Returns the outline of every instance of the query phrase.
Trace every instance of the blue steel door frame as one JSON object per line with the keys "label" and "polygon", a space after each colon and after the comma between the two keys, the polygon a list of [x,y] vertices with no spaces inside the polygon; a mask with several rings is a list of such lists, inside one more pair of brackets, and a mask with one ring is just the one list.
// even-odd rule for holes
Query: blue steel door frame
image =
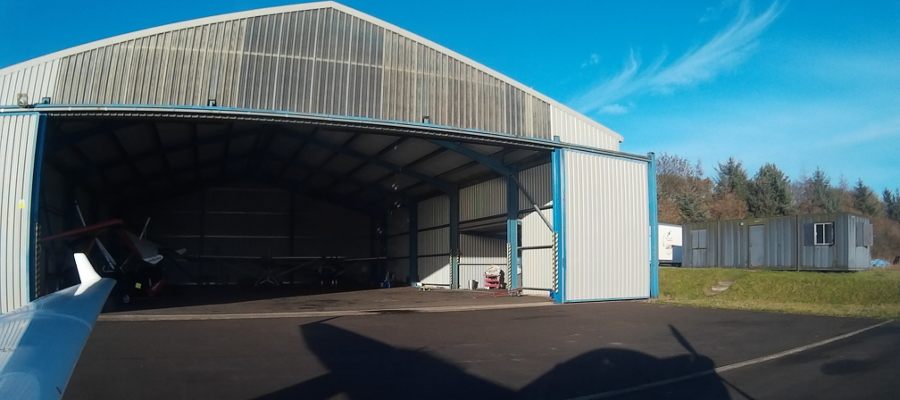
{"label": "blue steel door frame", "polygon": [[30,222],[30,231],[29,248],[27,254],[27,270],[29,285],[29,301],[32,301],[41,296],[38,292],[38,283],[36,279],[40,266],[36,258],[38,245],[37,240],[39,217],[42,169],[46,126],[47,126],[47,116],[43,114],[39,114],[38,125],[36,133],[35,152],[32,183]]}
{"label": "blue steel door frame", "polygon": [[566,287],[566,240],[565,217],[565,174],[564,161],[565,163],[564,149],[558,148],[553,151],[551,158],[551,174],[553,210],[553,233],[556,252],[553,256],[555,260],[555,276],[550,278],[557,283],[554,289],[550,294],[555,303],[561,303],[565,302]]}
{"label": "blue steel door frame", "polygon": [[659,236],[658,210],[657,197],[656,162],[655,153],[651,152],[647,154],[650,158],[648,166],[648,187],[650,238],[650,298],[658,298],[659,294]]}

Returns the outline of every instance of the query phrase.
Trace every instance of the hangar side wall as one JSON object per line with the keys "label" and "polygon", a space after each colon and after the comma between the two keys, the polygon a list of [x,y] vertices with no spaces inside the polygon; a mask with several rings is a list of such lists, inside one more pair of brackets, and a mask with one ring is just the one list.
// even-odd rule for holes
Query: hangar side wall
{"label": "hangar side wall", "polygon": [[31,264],[34,256],[31,252],[33,211],[34,213],[33,186],[36,148],[38,144],[40,118],[39,114],[27,113],[28,114],[0,115],[0,194],[0,312],[7,313],[27,303],[33,298],[32,287]]}
{"label": "hangar side wall", "polygon": [[408,281],[409,273],[409,221],[409,210],[406,208],[398,208],[390,212],[387,218],[387,242],[385,248],[387,260],[386,265],[388,271],[392,273],[396,280],[404,282]]}
{"label": "hangar side wall", "polygon": [[[448,196],[442,195],[420,202],[418,206],[418,243],[419,279],[425,284],[450,285],[449,212],[450,201]],[[550,289],[552,265],[551,242],[552,232],[536,213],[531,202],[520,192],[519,201],[522,241],[522,278],[521,286],[535,289],[530,294],[546,295]],[[493,265],[500,266],[505,272],[507,268],[507,245],[504,239],[482,237],[463,233],[460,237],[460,287],[467,288],[472,280],[482,282],[484,270]],[[490,220],[506,216],[506,183],[504,178],[497,178],[460,189],[460,223],[480,220]],[[552,192],[549,163],[518,172],[518,180],[522,187],[537,204],[547,218],[551,219]],[[389,225],[389,248],[408,257],[408,240],[407,233],[408,213],[398,212],[391,215]],[[402,256],[395,256],[400,257],[388,265],[399,279],[407,276],[408,260]]]}
{"label": "hangar side wall", "polygon": [[563,164],[564,172],[565,247],[566,255],[564,301],[582,301],[645,298],[650,297],[650,241],[648,181],[648,166],[645,162],[609,157],[574,151],[565,151]]}
{"label": "hangar side wall", "polygon": [[[184,267],[192,267],[190,276],[182,276],[180,269],[166,269],[173,274],[169,280],[175,283],[186,283],[197,277],[205,283],[234,284],[240,279],[252,278],[259,273],[261,257],[334,257],[357,258],[374,256],[371,221],[366,215],[305,196],[293,194],[285,189],[236,185],[209,188],[190,195],[169,199],[153,205],[130,210],[128,221],[141,223],[151,216],[147,238],[169,248],[186,248],[185,257],[192,262]],[[289,274],[279,277],[288,281],[295,277]]]}
{"label": "hangar side wall", "polygon": [[424,200],[418,204],[418,271],[420,281],[425,284],[450,286],[450,273],[449,212],[450,201],[448,195],[443,195]]}
{"label": "hangar side wall", "polygon": [[16,105],[16,93],[27,93],[30,103],[37,103],[41,97],[51,97],[54,104],[107,104],[181,106],[207,106],[210,99],[219,107],[281,111],[346,116],[421,123],[426,115],[432,124],[546,139],[559,135],[566,142],[618,151],[621,135],[496,72],[415,35],[351,9],[336,4],[323,7],[301,5],[220,16],[146,30],[70,49],[44,58],[0,70],[0,104]]}
{"label": "hangar side wall", "polygon": [[507,261],[506,240],[461,234],[460,237],[460,267],[459,288],[469,288],[473,280],[477,283],[477,288],[482,288],[484,281],[484,273],[490,266],[497,266],[505,270]]}

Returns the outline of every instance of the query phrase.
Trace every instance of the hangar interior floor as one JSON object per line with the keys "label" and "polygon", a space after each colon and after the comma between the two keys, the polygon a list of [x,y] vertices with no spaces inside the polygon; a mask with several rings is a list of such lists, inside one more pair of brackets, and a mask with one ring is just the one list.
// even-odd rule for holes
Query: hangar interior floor
{"label": "hangar interior floor", "polygon": [[550,299],[537,296],[516,296],[502,295],[481,297],[495,292],[484,290],[450,290],[444,289],[422,290],[412,287],[404,287],[370,290],[328,291],[324,289],[300,289],[287,286],[270,287],[253,291],[237,290],[227,287],[183,287],[181,293],[175,292],[157,298],[145,299],[105,312],[101,319],[127,318],[131,316],[174,316],[195,315],[202,316],[316,312],[323,313],[349,311],[394,312],[414,312],[418,310],[499,308],[551,304]]}

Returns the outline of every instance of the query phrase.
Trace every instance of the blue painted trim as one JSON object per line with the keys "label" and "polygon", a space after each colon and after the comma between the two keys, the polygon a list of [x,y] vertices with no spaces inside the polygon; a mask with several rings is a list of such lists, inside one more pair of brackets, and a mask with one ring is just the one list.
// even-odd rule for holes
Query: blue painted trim
{"label": "blue painted trim", "polygon": [[561,303],[565,302],[566,287],[566,260],[565,210],[564,156],[564,149],[555,149],[551,155],[551,172],[552,188],[553,210],[553,230],[557,236],[557,267],[558,291],[551,295],[556,303]]}
{"label": "blue painted trim", "polygon": [[659,294],[659,250],[658,246],[659,240],[658,234],[659,232],[658,215],[657,192],[656,167],[656,160],[654,152],[649,153],[650,160],[648,167],[648,190],[649,212],[650,240],[650,298],[658,298]]}
{"label": "blue painted trim", "polygon": [[[566,222],[567,216],[567,186],[566,181],[567,177],[566,166],[566,150],[560,148],[560,165],[559,169],[560,177],[560,223],[557,225],[560,233],[560,250],[561,248],[560,260],[562,277],[567,279],[568,268],[567,259],[567,226]],[[565,297],[568,293],[567,280],[561,280],[561,297],[565,302]]]}
{"label": "blue painted trim", "polygon": [[37,234],[36,228],[39,221],[40,199],[40,194],[45,138],[46,134],[47,119],[47,115],[40,115],[38,119],[38,125],[36,129],[36,139],[34,165],[32,181],[30,228],[29,248],[26,255],[26,272],[29,285],[29,301],[33,301],[38,297],[36,293],[36,268],[38,268],[34,255],[37,248],[36,234]]}
{"label": "blue painted trim", "polygon": [[565,149],[568,151],[591,155],[623,160],[627,161],[645,163],[649,162],[649,159],[641,156],[636,156],[625,153],[619,153],[599,152],[591,151],[588,149],[570,148]]}
{"label": "blue painted trim", "polygon": [[566,300],[566,303],[584,303],[588,302],[611,301],[618,301],[639,300],[643,300],[648,298],[646,297],[625,297],[621,298],[604,298],[594,299],[572,300]]}
{"label": "blue painted trim", "polygon": [[506,206],[507,212],[507,239],[509,252],[507,261],[510,267],[509,275],[509,289],[515,289],[521,286],[518,277],[519,264],[518,253],[518,239],[519,235],[518,230],[519,225],[518,214],[518,196],[519,190],[517,182],[513,178],[516,174],[514,168],[506,179],[507,187],[507,202]]}
{"label": "blue painted trim", "polygon": [[221,113],[253,113],[273,116],[296,117],[325,120],[335,122],[351,122],[388,125],[434,131],[441,131],[492,137],[499,139],[519,141],[525,144],[558,148],[564,148],[575,151],[645,162],[649,161],[645,156],[575,144],[560,141],[558,135],[551,139],[519,136],[505,133],[462,128],[443,125],[419,123],[406,121],[378,119],[370,118],[272,110],[220,107],[173,105],[119,104],[39,104],[27,109],[12,105],[6,106],[0,105],[0,114],[24,113],[29,112],[51,112],[55,111],[78,112],[88,112],[94,109],[110,109],[107,111],[126,110],[153,112],[178,111],[185,111]]}
{"label": "blue painted trim", "polygon": [[0,116],[6,116],[29,115],[42,115],[41,113],[32,109],[26,109],[18,108],[18,110],[16,111],[8,112],[4,112],[0,113]]}

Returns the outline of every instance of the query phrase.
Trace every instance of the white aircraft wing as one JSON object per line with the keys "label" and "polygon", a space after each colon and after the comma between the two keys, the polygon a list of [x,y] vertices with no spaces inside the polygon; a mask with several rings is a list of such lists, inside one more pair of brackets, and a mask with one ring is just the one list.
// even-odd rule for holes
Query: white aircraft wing
{"label": "white aircraft wing", "polygon": [[40,298],[14,311],[0,316],[0,399],[60,399],[98,315],[115,282],[111,279],[99,277],[84,254],[75,254],[76,263],[82,283]]}

